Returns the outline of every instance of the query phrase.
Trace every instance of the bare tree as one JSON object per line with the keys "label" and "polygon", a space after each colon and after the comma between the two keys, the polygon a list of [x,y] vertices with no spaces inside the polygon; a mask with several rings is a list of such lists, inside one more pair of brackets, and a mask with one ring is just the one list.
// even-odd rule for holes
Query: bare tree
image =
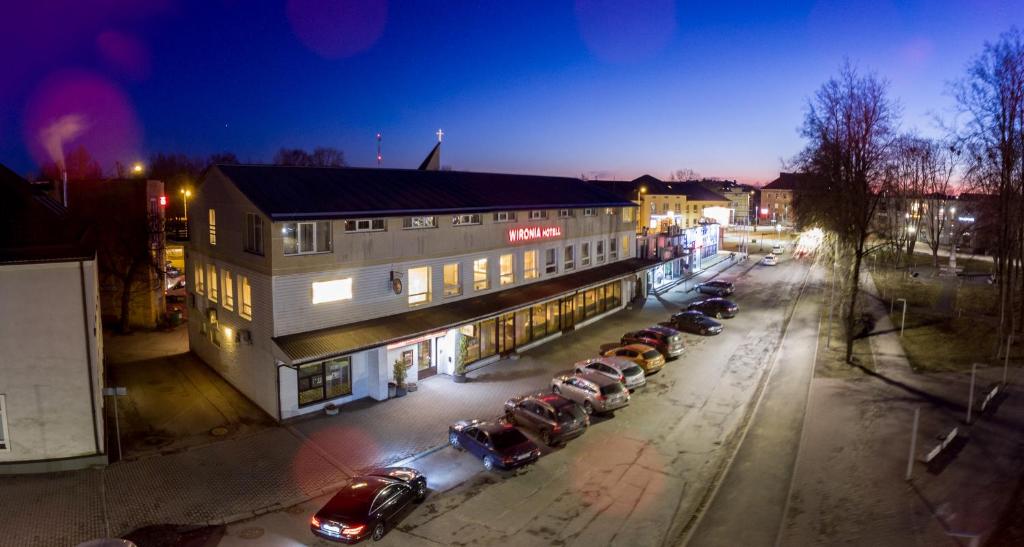
{"label": "bare tree", "polygon": [[695,170],[688,168],[684,168],[676,170],[670,174],[670,181],[682,182],[698,180],[702,177]]}
{"label": "bare tree", "polygon": [[273,160],[274,164],[281,165],[315,167],[341,167],[348,166],[344,158],[344,154],[341,150],[325,147],[317,147],[311,154],[303,149],[295,148],[281,148],[275,155]]}
{"label": "bare tree", "polygon": [[818,225],[830,230],[852,258],[852,264],[847,272],[849,292],[845,313],[846,361],[852,362],[853,346],[862,261],[868,252],[867,243],[872,231],[874,217],[887,182],[887,164],[898,121],[898,112],[888,95],[887,84],[872,74],[862,75],[847,62],[838,76],[827,81],[809,102],[801,133],[809,142],[797,161],[808,176],[797,192],[796,209],[803,225]]}

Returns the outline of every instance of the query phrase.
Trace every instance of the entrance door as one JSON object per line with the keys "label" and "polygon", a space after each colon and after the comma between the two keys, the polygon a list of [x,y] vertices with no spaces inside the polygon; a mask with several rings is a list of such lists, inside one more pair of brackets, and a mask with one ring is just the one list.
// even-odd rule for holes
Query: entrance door
{"label": "entrance door", "polygon": [[515,313],[507,313],[500,317],[498,323],[498,353],[504,355],[512,352],[515,347]]}
{"label": "entrance door", "polygon": [[561,329],[563,333],[571,331],[574,329],[575,320],[574,307],[574,296],[568,296],[561,299]]}
{"label": "entrance door", "polygon": [[[437,371],[437,365],[433,356],[431,340],[426,340],[417,344],[417,349],[418,361],[417,366],[418,378],[421,379],[434,375]],[[403,359],[405,354],[408,352],[403,352]]]}

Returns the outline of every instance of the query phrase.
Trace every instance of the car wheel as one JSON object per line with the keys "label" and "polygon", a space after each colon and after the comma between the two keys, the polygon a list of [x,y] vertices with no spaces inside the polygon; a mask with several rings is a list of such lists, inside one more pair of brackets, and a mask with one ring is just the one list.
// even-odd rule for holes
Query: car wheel
{"label": "car wheel", "polygon": [[722,314],[721,312],[717,312],[715,316],[717,319],[721,319],[722,318]]}
{"label": "car wheel", "polygon": [[416,492],[416,501],[421,502],[425,500],[427,495],[427,487],[425,482],[421,482],[417,485]]}
{"label": "car wheel", "polygon": [[379,522],[374,526],[372,534],[372,539],[375,541],[380,541],[384,537],[385,533],[385,526],[383,522]]}
{"label": "car wheel", "polygon": [[552,446],[553,444],[550,432],[546,430],[540,432],[540,436],[542,443],[548,446]]}
{"label": "car wheel", "polygon": [[491,456],[486,456],[483,461],[484,468],[488,471],[491,471],[495,469],[496,465],[494,458]]}
{"label": "car wheel", "polygon": [[594,409],[590,401],[585,401],[583,406],[584,410],[587,415],[591,415],[594,413]]}
{"label": "car wheel", "polygon": [[460,445],[457,432],[452,431],[449,435],[449,445],[456,449],[460,448],[459,444]]}
{"label": "car wheel", "polygon": [[556,385],[554,386],[552,386],[552,393],[559,394],[560,392],[560,390],[558,386]]}

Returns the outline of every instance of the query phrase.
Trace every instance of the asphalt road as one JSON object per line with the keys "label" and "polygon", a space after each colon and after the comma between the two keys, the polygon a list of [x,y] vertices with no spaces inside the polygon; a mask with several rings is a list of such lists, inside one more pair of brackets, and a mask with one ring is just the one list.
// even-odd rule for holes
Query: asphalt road
{"label": "asphalt road", "polygon": [[[383,539],[382,545],[423,545],[450,544],[475,545],[661,545],[679,542],[729,455],[733,454],[746,416],[781,339],[784,322],[808,265],[784,259],[777,267],[759,266],[754,255],[749,264],[740,264],[719,277],[737,282],[738,317],[726,321],[724,334],[707,338],[687,335],[687,352],[649,380],[648,386],[634,395],[631,406],[608,417],[596,418],[587,433],[564,447],[548,450],[536,464],[514,473],[484,472],[478,459],[448,447],[409,463],[427,473],[432,495]],[[308,532],[308,517],[326,501],[327,497],[229,526],[221,546],[253,546],[327,544]],[[649,301],[641,308],[602,321],[604,332],[623,332],[666,319],[676,309],[699,295],[679,289]],[[552,370],[566,369],[572,361],[595,355],[598,341],[585,330],[529,352],[533,358],[549,359]],[[448,424],[438,424],[438,436],[443,439]],[[537,389],[547,388],[546,379],[538,378]],[[496,416],[503,401],[494,401]]]}

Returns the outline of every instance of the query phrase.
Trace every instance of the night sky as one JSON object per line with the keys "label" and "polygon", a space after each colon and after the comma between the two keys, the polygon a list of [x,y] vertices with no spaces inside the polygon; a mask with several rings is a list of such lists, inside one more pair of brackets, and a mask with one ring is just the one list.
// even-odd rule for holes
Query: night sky
{"label": "night sky", "polygon": [[752,2],[472,1],[335,2],[311,0],[271,1],[212,0],[197,2],[111,0],[87,2],[45,1],[8,3],[0,33],[0,162],[25,173],[51,155],[83,143],[110,171],[115,161],[130,163],[158,151],[201,155],[232,150],[244,161],[267,162],[279,147],[331,146],[342,149],[353,166],[375,165],[377,131],[383,132],[385,167],[415,167],[436,141],[435,130],[444,128],[443,163],[460,170],[631,178],[647,172],[660,177],[685,166],[705,175],[759,182],[769,181],[802,146],[798,131],[807,99],[845,58],[888,79],[904,110],[904,126],[937,135],[936,116],[955,122],[947,83],[961,76],[969,59],[1011,25],[1024,26],[1021,0]]}

